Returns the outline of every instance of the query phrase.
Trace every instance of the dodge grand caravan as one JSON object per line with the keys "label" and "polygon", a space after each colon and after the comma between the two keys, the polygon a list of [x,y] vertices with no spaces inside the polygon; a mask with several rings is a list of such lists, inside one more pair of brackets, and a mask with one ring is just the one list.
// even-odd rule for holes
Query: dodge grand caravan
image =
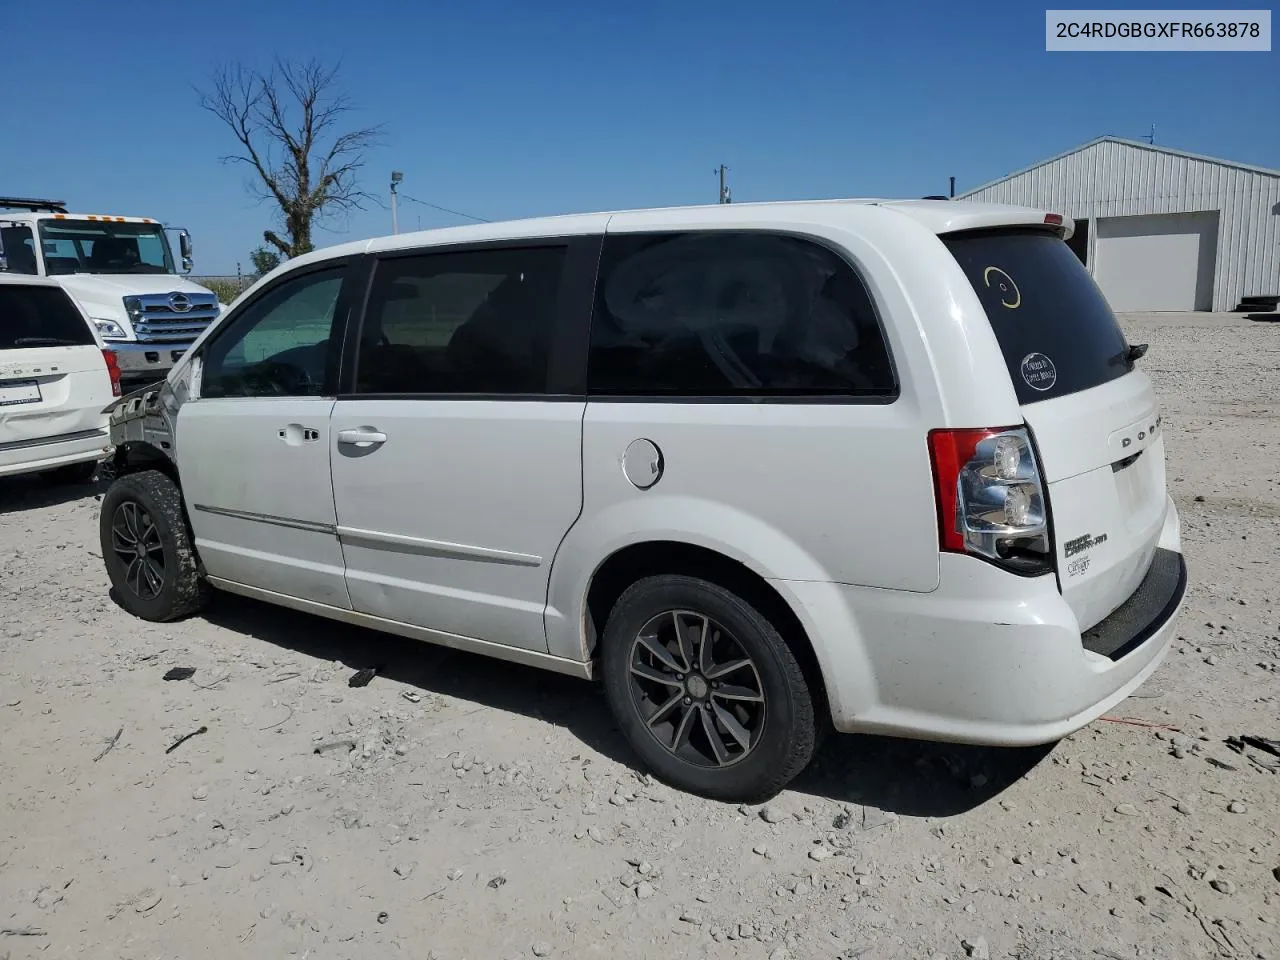
{"label": "dodge grand caravan", "polygon": [[99,463],[109,452],[108,418],[102,408],[122,392],[115,354],[106,350],[87,316],[65,291],[51,281],[41,278],[0,273],[0,476],[39,473],[50,482],[83,483],[90,481]]}
{"label": "dodge grand caravan", "polygon": [[823,201],[621,212],[464,227],[357,242],[297,258],[263,278],[200,338],[159,389],[128,396],[112,409],[117,479],[102,503],[103,561],[126,609],[151,621],[194,613],[216,588],[328,617],[586,678],[600,677],[620,727],[642,761],[674,785],[713,797],[746,801],[771,796],[806,766],[822,728],[1005,745],[1051,742],[1088,723],[1131,693],[1161,662],[1187,585],[1176,512],[1166,492],[1164,442],[1153,387],[1091,278],[1064,242],[1073,225],[1053,212],[962,202]]}

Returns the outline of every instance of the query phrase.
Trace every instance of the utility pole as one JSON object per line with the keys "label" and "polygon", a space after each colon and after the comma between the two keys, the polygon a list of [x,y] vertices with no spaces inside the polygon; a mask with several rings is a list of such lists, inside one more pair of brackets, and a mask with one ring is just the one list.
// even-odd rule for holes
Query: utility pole
{"label": "utility pole", "polygon": [[718,174],[719,182],[719,204],[726,204],[731,203],[731,192],[726,183],[726,173],[728,169],[726,165],[722,164],[714,171]]}
{"label": "utility pole", "polygon": [[398,234],[397,188],[399,184],[403,179],[403,173],[399,171],[392,171],[390,187],[393,234]]}
{"label": "utility pole", "polygon": [[956,179],[955,176],[950,176],[950,198],[954,199],[955,195],[955,183]]}

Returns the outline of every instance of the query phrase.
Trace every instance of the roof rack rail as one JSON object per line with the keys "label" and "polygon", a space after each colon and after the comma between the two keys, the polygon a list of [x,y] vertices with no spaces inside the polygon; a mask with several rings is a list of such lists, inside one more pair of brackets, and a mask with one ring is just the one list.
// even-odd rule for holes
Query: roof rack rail
{"label": "roof rack rail", "polygon": [[45,211],[57,213],[67,213],[65,201],[61,200],[30,198],[4,197],[0,195],[0,209],[6,208],[11,209],[23,209],[33,211]]}

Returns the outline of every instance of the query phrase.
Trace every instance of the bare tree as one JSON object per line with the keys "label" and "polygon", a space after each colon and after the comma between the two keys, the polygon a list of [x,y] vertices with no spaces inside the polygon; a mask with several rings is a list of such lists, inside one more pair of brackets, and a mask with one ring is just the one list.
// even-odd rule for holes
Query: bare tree
{"label": "bare tree", "polygon": [[359,189],[357,175],[364,162],[365,151],[377,141],[381,127],[342,130],[347,116],[354,109],[350,100],[337,89],[338,67],[326,67],[314,59],[304,62],[277,60],[267,73],[237,64],[222,68],[214,75],[210,92],[201,92],[201,106],[222,121],[239,141],[240,151],[221,158],[224,162],[247,165],[252,172],[249,189],[258,196],[279,206],[285,236],[266,230],[262,237],[287,259],[313,250],[312,224],[330,214],[362,208],[371,195]]}

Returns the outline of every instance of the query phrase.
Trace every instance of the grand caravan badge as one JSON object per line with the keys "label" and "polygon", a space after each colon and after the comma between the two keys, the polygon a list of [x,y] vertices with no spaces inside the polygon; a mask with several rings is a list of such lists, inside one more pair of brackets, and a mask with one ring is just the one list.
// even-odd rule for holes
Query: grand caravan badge
{"label": "grand caravan badge", "polygon": [[1035,352],[1027,355],[1021,362],[1021,375],[1028,386],[1038,391],[1046,391],[1052,388],[1056,382],[1056,368],[1051,360],[1042,353]]}

